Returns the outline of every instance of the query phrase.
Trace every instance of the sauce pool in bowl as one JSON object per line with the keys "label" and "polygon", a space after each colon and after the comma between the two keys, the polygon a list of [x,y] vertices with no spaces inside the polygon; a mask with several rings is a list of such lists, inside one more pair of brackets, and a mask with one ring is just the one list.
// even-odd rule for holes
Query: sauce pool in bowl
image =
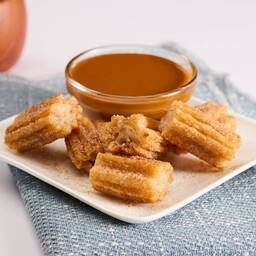
{"label": "sauce pool in bowl", "polygon": [[186,101],[190,98],[194,90],[196,77],[197,72],[195,66],[184,56],[158,48],[147,46],[133,46],[112,46],[93,49],[79,55],[69,62],[66,69],[66,73],[67,87],[70,93],[77,97],[87,111],[91,111],[106,116],[117,114],[129,115],[133,113],[142,113],[148,116],[159,118],[166,110],[174,99]]}
{"label": "sauce pool in bowl", "polygon": [[108,94],[124,96],[145,96],[163,93],[179,88],[188,82],[190,77],[188,73],[178,64],[172,61],[157,56],[142,54],[109,54],[107,55],[100,55],[77,63],[71,70],[71,77],[81,84],[93,90]]}

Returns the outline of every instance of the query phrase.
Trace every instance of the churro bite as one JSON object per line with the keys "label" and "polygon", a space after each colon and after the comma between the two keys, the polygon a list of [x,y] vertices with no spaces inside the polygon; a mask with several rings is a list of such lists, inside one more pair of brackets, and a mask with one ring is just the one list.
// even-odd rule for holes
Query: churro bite
{"label": "churro bite", "polygon": [[[199,110],[210,118],[215,120],[219,122],[227,128],[233,130],[235,130],[237,125],[237,121],[235,117],[229,114],[228,115],[228,111],[227,107],[222,104],[217,104],[210,101],[207,102],[199,105],[194,106],[196,107],[194,108]],[[169,146],[168,146],[170,151],[176,154],[182,154],[187,153],[187,152],[174,145],[169,144]]]}
{"label": "churro bite", "polygon": [[154,159],[158,157],[162,154],[166,152],[166,143],[160,134],[160,132],[154,129],[158,129],[158,121],[148,118],[141,114],[134,114],[128,117],[113,115],[110,122],[99,122],[96,124],[99,134],[101,140],[103,145],[106,152],[110,152],[116,154],[123,154],[131,156],[139,156],[151,159]]}
{"label": "churro bite", "polygon": [[93,187],[99,192],[119,198],[139,202],[155,202],[161,200],[167,192],[172,179],[172,167],[169,163],[156,160],[119,156],[117,156],[110,153],[98,153],[95,164],[90,171],[90,180]]}
{"label": "churro bite", "polygon": [[162,136],[172,144],[176,146],[181,150],[192,154],[212,165],[221,168],[225,167],[226,163],[234,158],[237,150],[239,148],[241,141],[240,136],[227,126],[196,108],[179,101],[175,101],[168,112],[161,120],[159,128],[160,128]]}
{"label": "churro bite", "polygon": [[19,114],[15,119],[12,125],[7,128],[5,134],[5,143],[12,149],[21,152],[39,148],[60,138],[63,138],[69,134],[70,134],[73,128],[77,127],[77,121],[82,111],[82,110],[77,101],[74,97],[66,97],[62,95],[58,95],[36,104]]}
{"label": "churro bite", "polygon": [[98,133],[95,126],[92,122],[88,117],[82,117],[78,122],[78,126],[74,129],[72,131],[66,138],[65,136],[65,142],[68,154],[72,162],[78,170],[89,172],[92,165],[95,160],[97,153],[102,151],[102,146],[99,139]]}

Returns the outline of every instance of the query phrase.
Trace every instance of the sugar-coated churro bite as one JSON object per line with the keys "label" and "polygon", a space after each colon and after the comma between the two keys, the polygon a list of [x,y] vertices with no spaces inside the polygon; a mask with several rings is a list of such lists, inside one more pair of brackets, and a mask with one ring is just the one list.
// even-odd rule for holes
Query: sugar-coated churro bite
{"label": "sugar-coated churro bite", "polygon": [[161,200],[167,192],[172,179],[172,167],[169,163],[156,160],[129,157],[117,156],[110,153],[98,153],[95,164],[90,171],[90,180],[94,188],[99,192],[119,198],[139,202],[155,202]]}
{"label": "sugar-coated churro bite", "polygon": [[36,104],[19,114],[15,119],[12,125],[11,125],[6,129],[5,138],[5,142],[10,148],[20,152],[27,151],[33,149],[39,148],[58,139],[66,136],[71,133],[72,129],[77,126],[77,121],[82,111],[82,110],[77,101],[74,97],[66,97],[62,95],[58,95]]}
{"label": "sugar-coated churro bite", "polygon": [[[194,106],[196,107],[194,108],[199,110],[203,113],[209,118],[213,119],[219,122],[227,128],[233,130],[235,130],[237,125],[237,121],[235,117],[229,114],[228,115],[228,111],[227,107],[222,104],[217,104],[210,101],[207,102],[199,105]],[[169,149],[172,152],[178,154],[182,154],[187,153],[187,152],[174,145],[170,144]]]}
{"label": "sugar-coated churro bite", "polygon": [[240,136],[231,129],[217,120],[214,119],[200,110],[179,101],[175,101],[166,115],[162,118],[159,126],[162,133],[162,136],[172,144],[176,145],[179,149],[192,154],[212,165],[220,168],[225,167],[226,163],[234,158],[236,152],[240,145],[241,141]]}
{"label": "sugar-coated churro bite", "polygon": [[68,154],[71,160],[78,170],[88,172],[92,166],[93,162],[95,159],[98,152],[102,151],[102,146],[99,139],[98,133],[95,126],[90,119],[86,117],[82,117],[78,122],[77,128],[73,129],[71,133],[66,137],[65,136],[65,141]]}
{"label": "sugar-coated churro bite", "polygon": [[217,104],[210,101],[196,106],[195,108],[201,111],[210,118],[219,121],[220,123],[233,130],[235,130],[237,125],[237,121],[235,117],[229,114],[227,109],[226,106],[225,106],[221,104]]}
{"label": "sugar-coated churro bite", "polygon": [[139,156],[151,159],[154,159],[165,152],[166,152],[166,143],[165,141],[157,130],[153,130],[158,128],[158,121],[148,118],[143,115],[139,114],[134,114],[128,117],[113,115],[110,122],[99,122],[96,124],[99,134],[101,140],[103,144],[104,148],[106,152],[110,152],[116,154],[123,154],[133,156]]}

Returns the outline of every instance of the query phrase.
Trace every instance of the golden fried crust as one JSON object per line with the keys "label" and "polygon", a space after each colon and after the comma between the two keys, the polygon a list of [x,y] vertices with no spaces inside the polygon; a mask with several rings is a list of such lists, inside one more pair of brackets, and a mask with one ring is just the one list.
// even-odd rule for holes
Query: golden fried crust
{"label": "golden fried crust", "polygon": [[104,151],[108,151],[108,147],[111,142],[114,141],[118,133],[117,127],[115,127],[110,123],[112,122],[97,121],[96,124],[96,128],[98,132],[100,140],[104,149]]}
{"label": "golden fried crust", "polygon": [[218,121],[211,118],[195,108],[191,107],[184,103],[176,101],[172,105],[170,110],[161,120],[159,128],[162,132],[162,136],[172,144],[176,145],[180,149],[193,154],[203,160],[216,167],[224,167],[226,163],[234,158],[236,152],[240,145],[241,141],[240,136],[230,129]]}
{"label": "golden fried crust", "polygon": [[208,115],[209,115],[209,117],[217,119],[219,117],[227,114],[227,110],[226,106],[225,106],[221,104],[216,104],[210,101],[200,104],[194,107],[197,109]]}
{"label": "golden fried crust", "polygon": [[220,104],[216,104],[210,101],[203,104],[197,105],[195,108],[201,111],[210,118],[218,121],[225,126],[230,129],[235,130],[237,126],[237,122],[235,117],[231,115],[228,114],[228,110],[227,109],[224,105]]}
{"label": "golden fried crust", "polygon": [[158,121],[153,120],[146,117],[140,114],[134,114],[129,117],[127,117],[116,115],[112,116],[111,122],[98,122],[96,126],[98,130],[100,138],[103,144],[104,148],[106,152],[110,152],[116,154],[123,154],[133,156],[139,156],[151,159],[155,159],[160,155],[166,152],[166,141],[161,137],[160,132],[147,127],[158,128]]}
{"label": "golden fried crust", "polygon": [[62,95],[58,95],[36,104],[19,114],[15,119],[12,125],[7,128],[5,134],[5,142],[10,148],[20,152],[27,151],[33,149],[39,148],[60,138],[67,136],[77,125],[77,121],[80,117],[82,110],[77,101],[74,97],[66,97]]}
{"label": "golden fried crust", "polygon": [[90,171],[90,180],[93,186],[96,190],[105,194],[120,198],[137,202],[155,202],[161,200],[167,192],[172,179],[172,167],[169,163],[156,160],[133,158],[113,155],[109,153],[104,153],[106,154],[98,153],[95,164]]}
{"label": "golden fried crust", "polygon": [[89,172],[93,162],[95,160],[97,153],[103,151],[102,146],[99,139],[98,133],[95,126],[89,118],[83,117],[78,122],[78,127],[74,129],[66,138],[65,136],[65,141],[69,157],[78,170]]}
{"label": "golden fried crust", "polygon": [[237,127],[237,120],[234,116],[230,115],[222,115],[224,116],[220,116],[217,120],[224,125],[229,129],[233,130],[234,131]]}
{"label": "golden fried crust", "polygon": [[[231,115],[229,115],[226,106],[225,106],[221,104],[216,104],[210,101],[207,102],[196,106],[195,105],[195,109],[197,109],[201,111],[203,113],[208,116],[208,118],[214,119],[221,123],[223,125],[227,127],[228,129],[235,130],[237,125],[237,121],[235,117]],[[170,151],[177,154],[182,154],[186,153],[185,151],[181,149],[174,145],[170,145],[169,148]]]}

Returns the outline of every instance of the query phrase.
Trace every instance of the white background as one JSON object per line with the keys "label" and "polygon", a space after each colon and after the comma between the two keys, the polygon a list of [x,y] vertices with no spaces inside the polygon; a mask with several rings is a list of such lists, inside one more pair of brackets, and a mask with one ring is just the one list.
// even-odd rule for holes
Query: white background
{"label": "white background", "polygon": [[[242,90],[246,93],[256,97],[255,83],[256,35],[256,1],[251,0],[216,0],[212,1],[202,0],[156,1],[146,0],[130,0],[124,1],[112,0],[104,1],[96,0],[92,1],[86,0],[47,0],[41,1],[27,0],[28,22],[28,31],[26,43],[23,53],[18,63],[9,72],[35,80],[49,78],[49,77],[63,72],[65,65],[69,59],[78,53],[92,47],[109,44],[124,43],[135,43],[156,44],[168,41],[175,41],[207,61],[216,71],[229,73],[232,81]],[[0,255],[41,255],[41,250],[29,217],[17,191],[13,180],[5,164],[0,163]]]}

